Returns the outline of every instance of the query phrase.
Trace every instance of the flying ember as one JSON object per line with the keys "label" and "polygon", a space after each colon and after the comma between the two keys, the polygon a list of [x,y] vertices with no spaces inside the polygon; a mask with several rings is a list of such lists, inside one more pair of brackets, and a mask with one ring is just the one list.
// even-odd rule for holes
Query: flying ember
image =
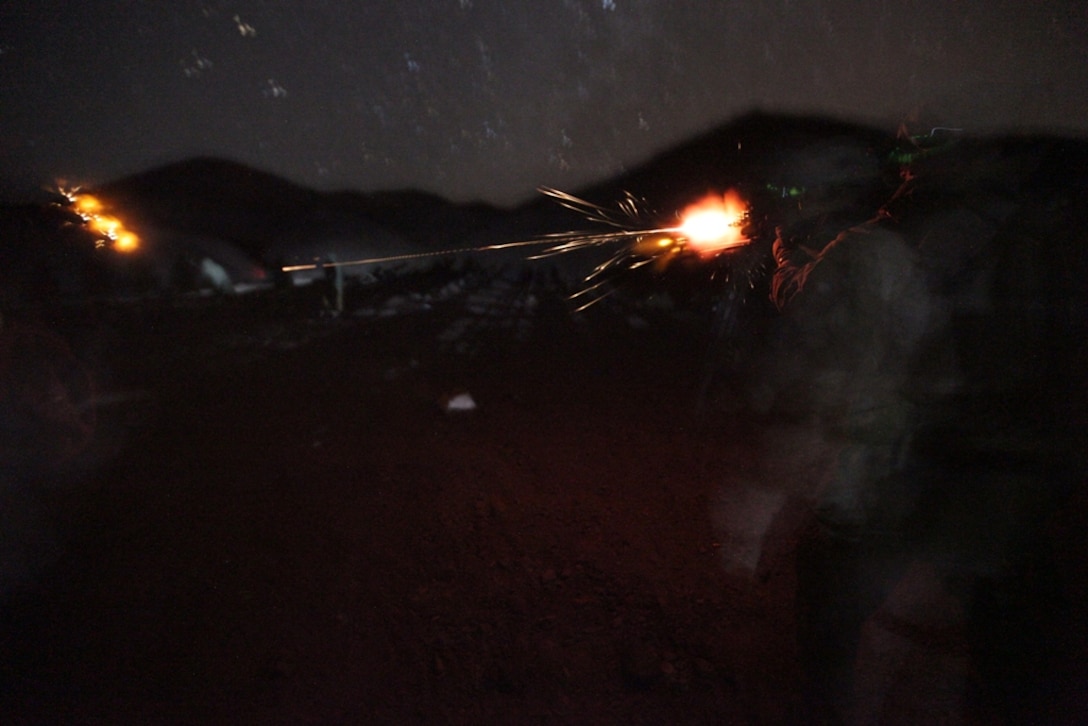
{"label": "flying ember", "polygon": [[597,226],[597,230],[557,232],[528,240],[472,247],[378,257],[347,261],[323,261],[282,267],[284,272],[398,261],[463,253],[477,253],[524,247],[541,246],[545,248],[527,258],[534,260],[605,246],[618,246],[613,254],[590,271],[583,280],[584,287],[570,297],[589,301],[577,307],[577,312],[589,307],[615,291],[626,274],[641,268],[662,272],[676,259],[689,252],[702,259],[711,258],[750,243],[742,229],[747,219],[747,205],[734,189],[721,194],[711,193],[679,215],[680,225],[668,227],[655,225],[653,214],[646,210],[642,200],[628,192],[612,209],[553,188],[543,187],[538,191],[557,201],[559,205],[582,215],[585,220]]}

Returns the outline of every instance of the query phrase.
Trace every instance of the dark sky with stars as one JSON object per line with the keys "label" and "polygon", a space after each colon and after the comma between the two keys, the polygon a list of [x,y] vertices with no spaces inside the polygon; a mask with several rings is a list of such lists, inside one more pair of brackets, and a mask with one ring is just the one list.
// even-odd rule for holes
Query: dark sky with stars
{"label": "dark sky with stars", "polygon": [[541,184],[570,189],[621,171],[674,143],[752,110],[811,112],[894,127],[922,109],[921,122],[987,130],[998,128],[1038,128],[1088,134],[1088,3],[1072,0],[962,2],[954,0],[703,0],[424,0],[333,2],[326,0],[0,0],[0,180],[7,196],[61,179],[88,185],[193,155],[216,155],[240,161],[319,189],[424,189],[461,201],[479,199],[505,205],[525,199]]}

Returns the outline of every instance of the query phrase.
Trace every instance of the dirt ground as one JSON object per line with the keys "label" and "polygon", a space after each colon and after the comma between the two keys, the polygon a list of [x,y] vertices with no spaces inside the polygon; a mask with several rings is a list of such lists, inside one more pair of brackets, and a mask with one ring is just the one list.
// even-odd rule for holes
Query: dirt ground
{"label": "dirt ground", "polygon": [[[330,319],[238,301],[99,316],[70,335],[75,348],[93,351],[100,383],[99,439],[63,477],[26,476],[8,489],[8,519],[23,536],[2,606],[0,704],[4,723],[437,723],[466,724],[807,723],[821,720],[806,707],[797,655],[789,531],[777,539],[781,563],[754,580],[728,574],[713,514],[715,503],[754,466],[743,423],[699,398],[709,340],[690,329],[603,311],[574,319],[559,302],[543,300],[522,340],[502,330],[476,332],[473,353],[457,352],[439,339],[461,310],[438,308],[423,314]],[[886,722],[965,723],[992,717],[934,705],[922,683],[945,671],[969,681],[961,634],[953,624],[931,655],[899,666],[882,711]],[[446,413],[442,402],[465,391],[477,409]],[[1069,532],[1084,523],[1070,513]]]}

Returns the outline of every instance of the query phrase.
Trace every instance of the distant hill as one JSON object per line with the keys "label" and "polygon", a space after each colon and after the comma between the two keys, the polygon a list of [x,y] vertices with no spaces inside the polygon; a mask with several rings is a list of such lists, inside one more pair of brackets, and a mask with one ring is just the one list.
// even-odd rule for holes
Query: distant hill
{"label": "distant hill", "polygon": [[[555,232],[600,231],[600,227],[542,195],[511,211],[480,204],[458,204],[419,190],[320,192],[231,160],[199,157],[154,168],[91,188],[136,233],[146,232],[147,265],[154,265],[161,285],[178,268],[212,259],[240,280],[254,266],[268,270],[287,264],[380,258],[530,240]],[[752,257],[767,257],[774,231],[791,205],[799,210],[806,199],[788,197],[786,190],[801,188],[830,195],[840,207],[824,215],[819,224],[836,231],[871,216],[889,197],[899,182],[900,153],[919,140],[898,139],[889,131],[827,118],[753,113],[729,122],[657,154],[620,175],[568,192],[611,209],[628,193],[645,200],[649,224],[670,224],[675,214],[710,191],[738,188],[754,209]],[[1079,202],[1068,201],[1069,188],[1080,188],[1088,148],[1083,141],[1041,136],[1013,136],[1003,139],[938,139],[930,170],[945,179],[964,177],[962,183],[1005,187],[1024,186],[1017,194],[1045,200],[1052,196],[1079,210]],[[10,287],[70,286],[75,291],[88,285],[68,282],[90,276],[101,255],[83,260],[70,271],[68,248],[91,243],[72,239],[70,213],[58,214],[49,202],[24,208],[0,207],[0,227],[4,233],[2,281]],[[592,256],[612,254],[610,247],[549,260],[577,280],[592,268]],[[488,254],[487,261],[515,265],[535,249],[518,247]]]}
{"label": "distant hill", "polygon": [[[620,198],[625,191],[646,199],[661,211],[683,206],[708,191],[721,191],[736,187],[750,190],[768,184],[811,184],[822,177],[831,178],[847,170],[834,168],[848,162],[857,166],[851,173],[876,174],[896,143],[895,134],[872,127],[823,117],[757,113],[742,116],[663,151],[618,176],[590,185],[577,193],[581,196],[599,202]],[[801,154],[807,155],[807,169],[797,168]],[[533,200],[526,207],[541,204],[542,200]]]}
{"label": "distant hill", "polygon": [[[277,176],[227,159],[199,157],[154,168],[107,183],[92,190],[125,212],[132,227],[144,225],[229,241],[258,259],[269,240],[287,241],[354,236],[381,227],[423,249],[441,249],[520,238],[584,225],[584,221],[542,195],[509,213],[484,204],[456,204],[417,189],[366,193],[354,191],[318,192]],[[871,165],[851,172],[868,176],[896,143],[893,136],[877,129],[832,119],[753,113],[732,121],[661,153],[625,173],[582,189],[564,190],[606,205],[616,202],[627,192],[646,199],[651,209],[668,215],[712,190],[721,192],[730,187],[757,188],[769,181],[796,184],[841,170],[838,165]],[[797,152],[824,148],[826,160],[817,156],[798,169]]]}
{"label": "distant hill", "polygon": [[[542,195],[513,210],[502,210],[483,204],[455,204],[435,195],[416,190],[319,192],[257,169],[225,159],[192,158],[115,180],[93,190],[125,212],[127,223],[228,242],[256,260],[268,261],[268,249],[287,250],[329,240],[384,239],[381,250],[396,250],[400,239],[405,250],[441,250],[525,240],[559,231],[594,229],[593,224]],[[761,237],[771,233],[780,217],[782,202],[773,198],[788,189],[823,188],[842,204],[832,223],[846,225],[864,219],[886,201],[899,182],[895,151],[911,144],[888,130],[824,117],[751,113],[723,124],[661,152],[621,174],[580,189],[562,190],[610,208],[629,193],[643,200],[652,223],[670,224],[679,212],[708,193],[737,187],[753,206],[754,224],[762,225]]]}
{"label": "distant hill", "polygon": [[301,241],[314,238],[351,237],[381,227],[421,247],[435,250],[458,240],[470,229],[482,224],[499,211],[485,205],[455,205],[437,196],[412,190],[366,193],[350,191],[320,192],[294,184],[286,179],[230,160],[200,157],[165,165],[103,184],[91,191],[125,212],[132,227],[149,226],[229,241],[257,258],[270,240]]}

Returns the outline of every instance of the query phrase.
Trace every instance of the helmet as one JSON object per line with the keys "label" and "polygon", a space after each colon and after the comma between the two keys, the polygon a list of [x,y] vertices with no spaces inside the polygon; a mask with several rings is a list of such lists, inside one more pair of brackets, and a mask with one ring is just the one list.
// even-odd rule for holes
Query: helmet
{"label": "helmet", "polygon": [[843,229],[873,218],[898,185],[898,170],[891,171],[887,163],[887,148],[876,144],[868,137],[837,136],[809,141],[802,145],[773,152],[762,173],[765,180],[759,188],[752,190],[753,222],[762,227],[756,234],[778,230],[796,241],[819,248]]}

